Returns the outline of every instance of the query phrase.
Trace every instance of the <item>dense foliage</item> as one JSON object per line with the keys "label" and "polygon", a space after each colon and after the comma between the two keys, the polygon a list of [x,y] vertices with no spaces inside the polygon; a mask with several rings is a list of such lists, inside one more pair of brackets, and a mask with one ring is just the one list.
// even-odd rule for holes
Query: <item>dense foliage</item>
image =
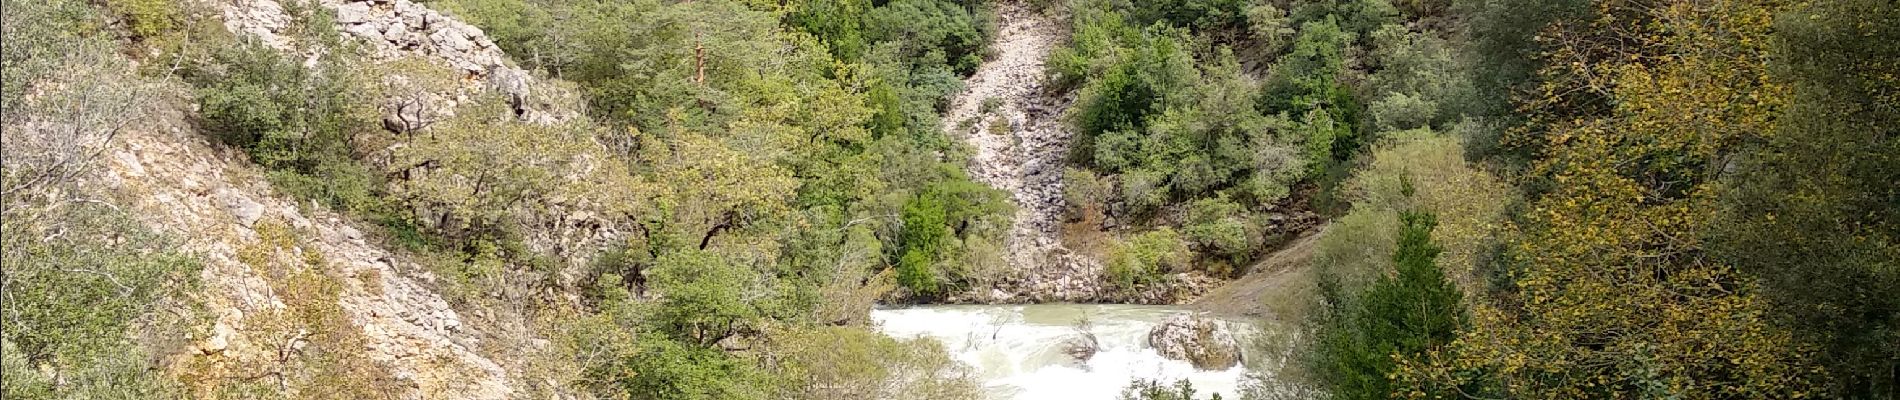
{"label": "dense foliage", "polygon": [[[282,344],[272,356],[233,354],[219,363],[186,356],[205,321],[194,303],[201,260],[136,222],[141,211],[117,209],[92,177],[118,134],[168,115],[260,167],[273,189],[376,230],[363,236],[423,263],[433,289],[466,315],[506,315],[519,330],[487,344],[543,376],[524,377],[524,396],[666,399],[976,399],[979,389],[938,343],[879,336],[865,312],[877,301],[941,301],[1003,280],[1009,199],[964,173],[968,149],[940,130],[949,98],[990,53],[996,4],[971,0],[432,0],[426,4],[477,26],[548,88],[533,100],[574,114],[529,121],[508,96],[459,79],[464,73],[417,58],[380,59],[341,34],[321,3],[287,0],[275,44],[229,33],[206,2],[170,0],[0,0],[0,124],[6,125],[0,175],[0,361],[4,398],[375,397],[394,385],[385,366],[362,357],[365,335],[337,302],[345,284],[296,227],[266,219],[233,260],[284,304],[245,318],[249,335]],[[1885,0],[1078,0],[1034,3],[1072,32],[1047,59],[1050,97],[1074,101],[1062,119],[1075,135],[1063,176],[1071,230],[1105,238],[1074,247],[1102,259],[1103,283],[1122,293],[1170,290],[1180,272],[1236,278],[1306,227],[1288,219],[1313,210],[1330,221],[1312,247],[1313,311],[1291,345],[1307,373],[1284,376],[1348,399],[1430,398],[1900,399],[1900,33],[1900,6]],[[545,231],[580,219],[614,235],[599,254],[573,254]],[[1192,386],[1139,379],[1126,389],[1127,399],[1193,399]],[[984,99],[985,113],[1011,99]]]}
{"label": "dense foliage", "polygon": [[1436,260],[1443,249],[1431,242],[1431,233],[1437,223],[1432,213],[1405,212],[1399,215],[1401,220],[1396,250],[1392,255],[1395,274],[1380,276],[1360,293],[1341,292],[1338,281],[1322,277],[1322,297],[1329,307],[1322,317],[1321,336],[1317,338],[1318,376],[1332,387],[1334,396],[1346,399],[1386,399],[1398,389],[1390,378],[1401,362],[1444,347],[1451,341],[1466,322],[1460,290],[1447,279]]}

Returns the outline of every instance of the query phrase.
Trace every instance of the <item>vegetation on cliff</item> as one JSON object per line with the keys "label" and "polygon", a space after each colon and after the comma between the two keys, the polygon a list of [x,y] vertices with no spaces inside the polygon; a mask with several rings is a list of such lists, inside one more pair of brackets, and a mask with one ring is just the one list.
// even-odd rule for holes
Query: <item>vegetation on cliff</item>
{"label": "vegetation on cliff", "polygon": [[[166,127],[159,115],[258,168],[267,189],[371,231],[346,235],[416,260],[415,278],[466,316],[518,396],[666,399],[960,399],[980,396],[970,374],[934,342],[877,335],[866,313],[878,300],[933,301],[988,287],[1001,273],[1012,211],[1008,197],[965,172],[971,150],[941,129],[950,98],[989,55],[995,3],[970,0],[615,1],[435,0],[426,4],[480,28],[527,73],[473,70],[351,38],[338,9],[371,4],[285,0],[271,39],[227,30],[222,2],[183,0],[4,0],[0,125],[6,127],[0,177],[0,392],[7,398],[372,397],[406,390],[388,360],[365,356],[374,334],[343,303],[363,278],[326,258],[311,228],[242,213],[242,245],[187,250],[139,216],[207,211],[133,209],[138,173],[101,174],[126,153],[122,133]],[[1283,398],[1320,390],[1341,398],[1897,398],[1900,390],[1900,36],[1900,6],[1885,0],[1159,0],[1076,0],[1035,4],[1071,30],[1046,61],[1052,99],[1073,99],[1062,122],[1075,136],[1061,173],[1071,223],[1101,237],[1102,282],[1125,293],[1174,285],[1175,273],[1234,278],[1311,225],[1308,212],[1331,221],[1314,246],[1312,314],[1287,346],[1304,371],[1263,380],[1244,397]],[[244,332],[273,351],[225,352],[226,315],[206,315],[204,279],[252,279],[272,305],[242,318]],[[1139,380],[1125,398],[1191,399],[1192,386]],[[235,262],[244,277],[212,276],[207,267]]]}

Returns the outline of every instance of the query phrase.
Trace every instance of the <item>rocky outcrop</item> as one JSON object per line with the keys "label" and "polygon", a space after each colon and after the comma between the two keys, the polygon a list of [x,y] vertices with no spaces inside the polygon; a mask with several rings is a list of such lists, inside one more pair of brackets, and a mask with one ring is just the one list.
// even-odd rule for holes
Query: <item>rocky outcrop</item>
{"label": "rocky outcrop", "polygon": [[1238,365],[1241,360],[1240,348],[1237,340],[1225,322],[1203,316],[1183,313],[1169,316],[1151,330],[1148,336],[1148,344],[1165,358],[1188,361],[1197,368],[1205,370],[1224,370]]}
{"label": "rocky outcrop", "polygon": [[[533,75],[513,65],[505,54],[478,28],[456,20],[410,0],[312,0],[318,5],[334,13],[336,28],[367,43],[373,58],[384,61],[408,57],[416,57],[451,68],[465,84],[501,91],[508,96],[517,115],[527,121],[551,124],[577,117],[579,108],[573,106],[574,96],[537,80]],[[227,29],[259,38],[264,43],[280,50],[294,51],[300,47],[288,33],[296,19],[279,0],[234,0],[215,2],[222,7]],[[430,104],[439,109],[453,109],[455,104]]]}
{"label": "rocky outcrop", "polygon": [[425,285],[431,276],[403,257],[373,246],[349,221],[326,212],[302,210],[293,200],[274,194],[266,180],[236,150],[220,148],[192,131],[181,110],[165,110],[137,129],[125,131],[106,153],[106,171],[87,186],[113,194],[128,212],[154,228],[186,240],[183,246],[205,262],[202,277],[206,291],[203,301],[216,322],[206,337],[197,339],[202,357],[237,357],[236,353],[268,351],[277,345],[248,334],[267,322],[255,319],[286,307],[269,278],[241,260],[243,250],[259,242],[261,220],[286,225],[304,239],[304,251],[320,256],[326,275],[338,277],[342,286],[336,302],[365,338],[361,355],[388,368],[397,385],[408,390],[391,394],[396,398],[508,399],[516,390],[503,366],[477,351],[486,336],[468,326],[461,315]]}
{"label": "rocky outcrop", "polygon": [[[582,100],[572,86],[537,78],[534,74],[513,65],[505,53],[479,29],[410,0],[229,0],[214,2],[222,8],[226,27],[236,33],[253,36],[270,46],[289,52],[322,51],[301,46],[289,35],[296,20],[280,1],[309,1],[334,13],[336,29],[368,46],[373,62],[385,64],[418,60],[440,68],[394,69],[380,78],[389,89],[380,105],[386,130],[401,132],[422,130],[453,115],[479,91],[488,90],[503,94],[517,119],[531,123],[550,125],[584,121]],[[605,216],[613,213],[598,201],[565,197],[546,206],[548,212],[520,222],[530,249],[565,260],[570,265],[580,265],[623,235],[618,222]],[[590,184],[587,176],[567,176],[576,186]],[[598,159],[577,161],[580,165],[598,165]],[[594,142],[596,153],[605,153],[605,146]]]}

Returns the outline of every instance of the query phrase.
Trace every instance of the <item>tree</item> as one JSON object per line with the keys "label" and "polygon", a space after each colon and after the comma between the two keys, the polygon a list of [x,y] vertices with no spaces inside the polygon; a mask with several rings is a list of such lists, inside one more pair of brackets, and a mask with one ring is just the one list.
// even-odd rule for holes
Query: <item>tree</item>
{"label": "tree", "polygon": [[405,144],[391,152],[391,175],[397,176],[389,191],[428,227],[437,233],[456,239],[486,238],[493,239],[512,233],[515,225],[527,220],[527,215],[548,210],[546,202],[558,189],[562,181],[581,170],[588,142],[587,131],[571,126],[545,126],[515,121],[498,96],[489,95],[477,100],[478,104],[462,109],[455,118],[408,137]]}
{"label": "tree", "polygon": [[0,137],[0,158],[5,164],[0,170],[0,213],[15,219],[12,208],[50,188],[62,188],[95,170],[99,158],[120,134],[152,119],[175,94],[155,80],[136,75],[133,65],[117,53],[117,48],[106,33],[88,33],[86,26],[101,18],[90,5],[72,1],[24,2],[7,0],[8,11],[0,22],[7,39],[0,61],[7,71],[0,83],[0,123],[6,126],[6,135]]}
{"label": "tree", "polygon": [[972,73],[981,62],[992,28],[984,13],[950,1],[938,0],[897,0],[866,11],[863,17],[863,29],[866,43],[877,45],[887,44],[897,47],[899,56],[911,62],[913,67],[924,67],[933,62],[947,65],[951,70],[960,75]]}
{"label": "tree", "polygon": [[1472,384],[1478,375],[1494,377],[1501,396],[1527,398],[1674,397],[1693,399],[1734,398],[1791,398],[1819,394],[1808,347],[1794,341],[1790,331],[1772,323],[1754,283],[1710,254],[1703,238],[1710,233],[1719,176],[1741,137],[1771,129],[1774,114],[1787,104],[1783,87],[1772,82],[1765,67],[1774,17],[1785,10],[1781,2],[1736,0],[1710,3],[1666,2],[1663,6],[1617,2],[1600,3],[1598,19],[1546,34],[1558,46],[1545,57],[1586,62],[1549,66],[1543,72],[1546,97],[1524,105],[1543,121],[1546,154],[1531,170],[1549,188],[1532,202],[1519,231],[1524,237],[1511,244],[1513,285],[1493,300],[1474,306],[1472,325],[1445,357],[1410,365],[1400,374],[1408,386],[1424,390]]}
{"label": "tree", "polygon": [[786,378],[778,398],[862,400],[974,400],[980,397],[979,387],[965,367],[950,358],[941,344],[924,338],[902,340],[888,337],[862,326],[821,326],[775,332],[768,355],[777,367],[774,372]]}
{"label": "tree", "polygon": [[1900,111],[1891,106],[1900,100],[1900,32],[1900,7],[1890,2],[1845,0],[1812,2],[1776,19],[1771,72],[1789,87],[1791,99],[1771,128],[1758,132],[1757,144],[1739,153],[1734,174],[1723,177],[1722,209],[1711,229],[1710,250],[1721,260],[1762,281],[1762,297],[1770,303],[1777,320],[1793,329],[1802,341],[1818,345],[1819,361],[1835,379],[1835,394],[1845,398],[1900,398],[1900,377],[1893,372],[1900,363],[1900,206],[1900,143]]}
{"label": "tree", "polygon": [[863,0],[806,0],[796,4],[794,11],[788,16],[789,23],[817,37],[828,46],[833,57],[846,62],[856,61],[861,56],[867,42],[864,37],[863,26],[866,9],[872,8],[870,2]]}
{"label": "tree", "polygon": [[1437,265],[1436,258],[1443,249],[1431,242],[1431,232],[1436,225],[1435,217],[1430,213],[1406,212],[1400,214],[1401,221],[1396,250],[1392,255],[1394,273],[1381,275],[1367,289],[1356,295],[1334,289],[1325,291],[1329,307],[1318,333],[1316,359],[1321,379],[1331,388],[1334,395],[1346,399],[1386,399],[1401,394],[1401,387],[1393,377],[1401,360],[1417,358],[1448,345],[1466,322],[1461,292]]}
{"label": "tree", "polygon": [[[1553,59],[1542,56],[1551,44],[1536,37],[1555,21],[1579,20],[1587,18],[1590,2],[1585,0],[1457,0],[1452,6],[1464,20],[1464,48],[1457,54],[1466,65],[1462,73],[1471,83],[1473,96],[1445,105],[1460,114],[1498,121],[1509,127],[1526,122],[1517,105],[1535,95],[1539,80],[1538,72],[1546,63],[1575,61]],[[1537,154],[1539,141],[1507,135],[1504,129],[1485,129],[1468,145],[1475,155],[1513,165],[1527,164]]]}
{"label": "tree", "polygon": [[1335,17],[1323,20],[1303,23],[1292,51],[1275,64],[1259,98],[1259,109],[1268,113],[1286,113],[1300,118],[1299,130],[1306,148],[1305,156],[1315,172],[1325,169],[1335,161],[1344,159],[1358,149],[1359,106],[1350,90],[1341,82],[1340,74],[1344,73],[1344,53],[1348,44],[1354,40],[1352,34],[1341,30]]}
{"label": "tree", "polygon": [[925,194],[914,199],[905,206],[903,212],[904,233],[902,241],[902,254],[898,264],[898,282],[903,286],[922,296],[936,296],[942,293],[942,278],[938,275],[936,266],[945,243],[951,235],[950,228],[946,225],[947,217],[942,198]]}

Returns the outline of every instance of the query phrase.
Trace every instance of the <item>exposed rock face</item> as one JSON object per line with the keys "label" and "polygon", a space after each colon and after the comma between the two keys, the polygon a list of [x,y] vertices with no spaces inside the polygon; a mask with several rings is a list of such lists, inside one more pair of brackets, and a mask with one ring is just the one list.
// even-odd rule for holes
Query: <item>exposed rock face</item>
{"label": "exposed rock face", "polygon": [[[1020,268],[1033,268],[1043,255],[1059,246],[1054,236],[1062,205],[1060,174],[1070,135],[1057,118],[1064,107],[1045,98],[1044,66],[1051,50],[1063,40],[1063,31],[1054,20],[1022,3],[1013,1],[998,3],[999,26],[996,39],[991,45],[995,58],[984,63],[965,82],[966,90],[954,98],[944,121],[944,131],[954,136],[961,136],[975,148],[970,168],[975,179],[1010,193],[1018,208],[1009,244],[1014,263]],[[993,126],[1008,126],[1007,132],[992,131]]]}
{"label": "exposed rock face", "polygon": [[[260,221],[285,224],[304,240],[300,251],[320,254],[327,275],[338,277],[343,286],[336,302],[363,337],[362,356],[384,367],[402,390],[389,395],[400,399],[502,399],[522,396],[521,362],[502,352],[519,354],[547,346],[547,341],[524,337],[526,328],[480,309],[463,315],[430,289],[436,278],[421,266],[373,244],[345,218],[326,211],[299,207],[295,200],[277,194],[238,150],[219,147],[191,130],[182,110],[165,110],[165,115],[122,135],[107,152],[108,170],[89,186],[115,195],[146,224],[188,241],[183,245],[204,261],[205,304],[216,323],[198,342],[195,357],[218,358],[269,350],[270,345],[253,336],[259,317],[285,308],[268,278],[238,259],[241,250],[258,242]],[[476,91],[490,90],[502,93],[521,122],[554,125],[581,118],[574,93],[515,67],[483,32],[408,0],[316,0],[311,3],[336,13],[336,29],[369,45],[374,63],[416,59],[438,66],[426,76],[387,75],[379,78],[408,87],[435,87],[418,82],[450,82],[448,91],[399,93],[381,104],[391,130],[418,130],[453,114]],[[614,227],[583,201],[557,203],[547,220],[525,221],[531,249],[577,261],[616,236]],[[279,0],[219,0],[226,28],[299,58],[313,59],[312,50],[291,34],[297,21]]]}
{"label": "exposed rock face", "polygon": [[[415,76],[391,75],[380,77],[394,89],[381,104],[386,129],[399,132],[425,129],[434,123],[450,117],[477,91],[490,90],[502,93],[518,120],[545,125],[555,125],[583,119],[579,95],[570,88],[541,79],[513,65],[502,51],[481,30],[409,0],[314,0],[316,5],[335,12],[337,29],[368,44],[374,62],[389,62],[408,58],[448,67],[446,71],[429,70],[453,76]],[[576,266],[623,236],[623,229],[598,205],[583,199],[557,199],[546,214],[533,220],[521,221],[529,249],[561,258]],[[278,0],[224,0],[213,2],[222,8],[227,30],[256,37],[281,51],[299,51],[292,37],[286,35],[295,20]],[[447,92],[431,92],[424,88],[437,86],[423,82],[448,81],[457,88]],[[598,160],[578,160],[581,165],[598,165]],[[585,180],[571,175],[570,181]]]}
{"label": "exposed rock face", "polygon": [[338,305],[365,337],[363,356],[388,367],[405,392],[391,394],[396,398],[504,399],[516,392],[504,367],[477,351],[484,335],[462,325],[463,317],[415,277],[429,278],[419,267],[368,243],[346,220],[324,212],[304,212],[292,200],[273,194],[263,176],[249,170],[240,153],[215,146],[190,130],[179,110],[168,110],[140,129],[126,131],[108,152],[106,173],[87,186],[117,194],[128,212],[154,228],[186,240],[184,246],[204,261],[205,304],[217,319],[208,336],[199,340],[198,351],[208,357],[236,352],[269,351],[270,345],[246,334],[256,322],[251,318],[285,307],[265,276],[239,260],[239,251],[259,240],[259,220],[279,221],[297,231],[312,251],[319,253],[332,274],[341,278],[343,286]]}
{"label": "exposed rock face", "polygon": [[[462,75],[457,77],[472,85],[479,85],[508,94],[518,116],[526,121],[553,124],[578,116],[577,108],[563,106],[564,93],[542,93],[533,89],[540,85],[530,74],[512,65],[505,54],[479,28],[463,23],[409,0],[316,0],[318,5],[334,12],[338,29],[367,43],[374,57],[380,60],[416,57],[450,67]],[[226,28],[232,31],[257,37],[264,43],[281,50],[292,50],[295,39],[284,35],[294,19],[278,0],[234,0],[216,2],[223,7]],[[438,108],[454,108],[449,103]]]}
{"label": "exposed rock face", "polygon": [[1206,370],[1223,370],[1234,367],[1241,361],[1240,346],[1225,322],[1216,319],[1183,313],[1170,316],[1150,331],[1148,338],[1149,345],[1165,358],[1190,361],[1196,368]]}

